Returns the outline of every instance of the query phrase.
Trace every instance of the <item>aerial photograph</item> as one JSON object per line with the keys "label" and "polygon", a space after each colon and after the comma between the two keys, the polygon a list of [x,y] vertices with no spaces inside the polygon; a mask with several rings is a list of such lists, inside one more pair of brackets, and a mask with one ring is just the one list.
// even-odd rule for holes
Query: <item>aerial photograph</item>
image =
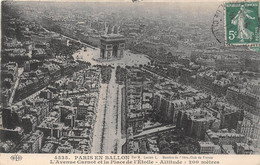
{"label": "aerial photograph", "polygon": [[250,44],[259,41],[260,11],[258,2],[229,4],[225,6],[220,2],[145,2],[145,0],[131,0],[122,2],[22,1],[1,1],[1,43],[0,146],[0,153],[77,154],[248,154],[260,154],[260,46]]}

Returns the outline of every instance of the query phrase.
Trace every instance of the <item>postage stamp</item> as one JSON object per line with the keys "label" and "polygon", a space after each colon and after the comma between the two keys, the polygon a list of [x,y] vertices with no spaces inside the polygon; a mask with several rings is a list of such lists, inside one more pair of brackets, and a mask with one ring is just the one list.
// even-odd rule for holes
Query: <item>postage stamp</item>
{"label": "postage stamp", "polygon": [[225,8],[224,6],[225,12],[225,44],[228,45],[260,45],[259,38],[259,2],[249,2],[243,1],[245,2],[235,2],[225,3]]}

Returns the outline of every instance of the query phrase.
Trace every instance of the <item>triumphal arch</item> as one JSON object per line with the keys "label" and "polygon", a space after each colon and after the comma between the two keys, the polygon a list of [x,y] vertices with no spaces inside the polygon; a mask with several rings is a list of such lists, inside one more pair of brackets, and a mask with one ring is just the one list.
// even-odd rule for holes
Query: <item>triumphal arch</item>
{"label": "triumphal arch", "polygon": [[110,34],[106,34],[101,36],[101,41],[100,39],[101,44],[100,51],[100,57],[103,59],[107,59],[105,60],[112,59],[121,59],[123,57],[125,48],[125,37],[122,35],[120,34],[116,34],[112,33]]}

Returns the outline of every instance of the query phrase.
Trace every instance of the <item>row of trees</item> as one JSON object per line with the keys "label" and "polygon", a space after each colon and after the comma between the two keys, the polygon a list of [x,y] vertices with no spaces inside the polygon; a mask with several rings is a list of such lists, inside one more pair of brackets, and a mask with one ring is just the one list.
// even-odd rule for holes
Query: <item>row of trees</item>
{"label": "row of trees", "polygon": [[101,66],[101,73],[102,83],[107,83],[108,84],[111,78],[111,76],[112,68],[108,66]]}
{"label": "row of trees", "polygon": [[157,143],[159,148],[160,154],[178,154],[176,153],[185,154],[198,154],[198,139],[195,139],[190,137],[184,136],[184,134],[183,130],[175,130],[175,131],[164,136],[159,136],[157,140]]}
{"label": "row of trees", "polygon": [[120,84],[124,83],[126,79],[127,70],[126,69],[119,66],[117,66],[116,71],[116,82]]}
{"label": "row of trees", "polygon": [[140,53],[148,55],[152,60],[160,61],[161,62],[170,63],[176,61],[177,59],[175,58],[178,58],[171,53],[172,52],[168,52],[168,51],[165,47],[161,46],[157,48],[156,47],[146,46],[148,45],[141,43],[139,43],[135,45],[131,47],[130,46],[130,50],[137,53]]}

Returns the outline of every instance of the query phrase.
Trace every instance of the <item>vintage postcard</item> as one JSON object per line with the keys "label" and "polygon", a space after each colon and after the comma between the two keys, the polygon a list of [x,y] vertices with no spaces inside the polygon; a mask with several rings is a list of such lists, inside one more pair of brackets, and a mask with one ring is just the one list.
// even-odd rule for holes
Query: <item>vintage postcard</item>
{"label": "vintage postcard", "polygon": [[260,14],[259,1],[191,0],[180,1],[176,0],[82,0],[78,1],[66,0],[27,1],[11,0],[1,2],[1,52],[0,161],[0,165],[26,165],[30,164],[49,165],[71,164],[80,165],[86,164],[127,165],[220,165],[241,164],[260,165],[260,52],[259,31]]}

